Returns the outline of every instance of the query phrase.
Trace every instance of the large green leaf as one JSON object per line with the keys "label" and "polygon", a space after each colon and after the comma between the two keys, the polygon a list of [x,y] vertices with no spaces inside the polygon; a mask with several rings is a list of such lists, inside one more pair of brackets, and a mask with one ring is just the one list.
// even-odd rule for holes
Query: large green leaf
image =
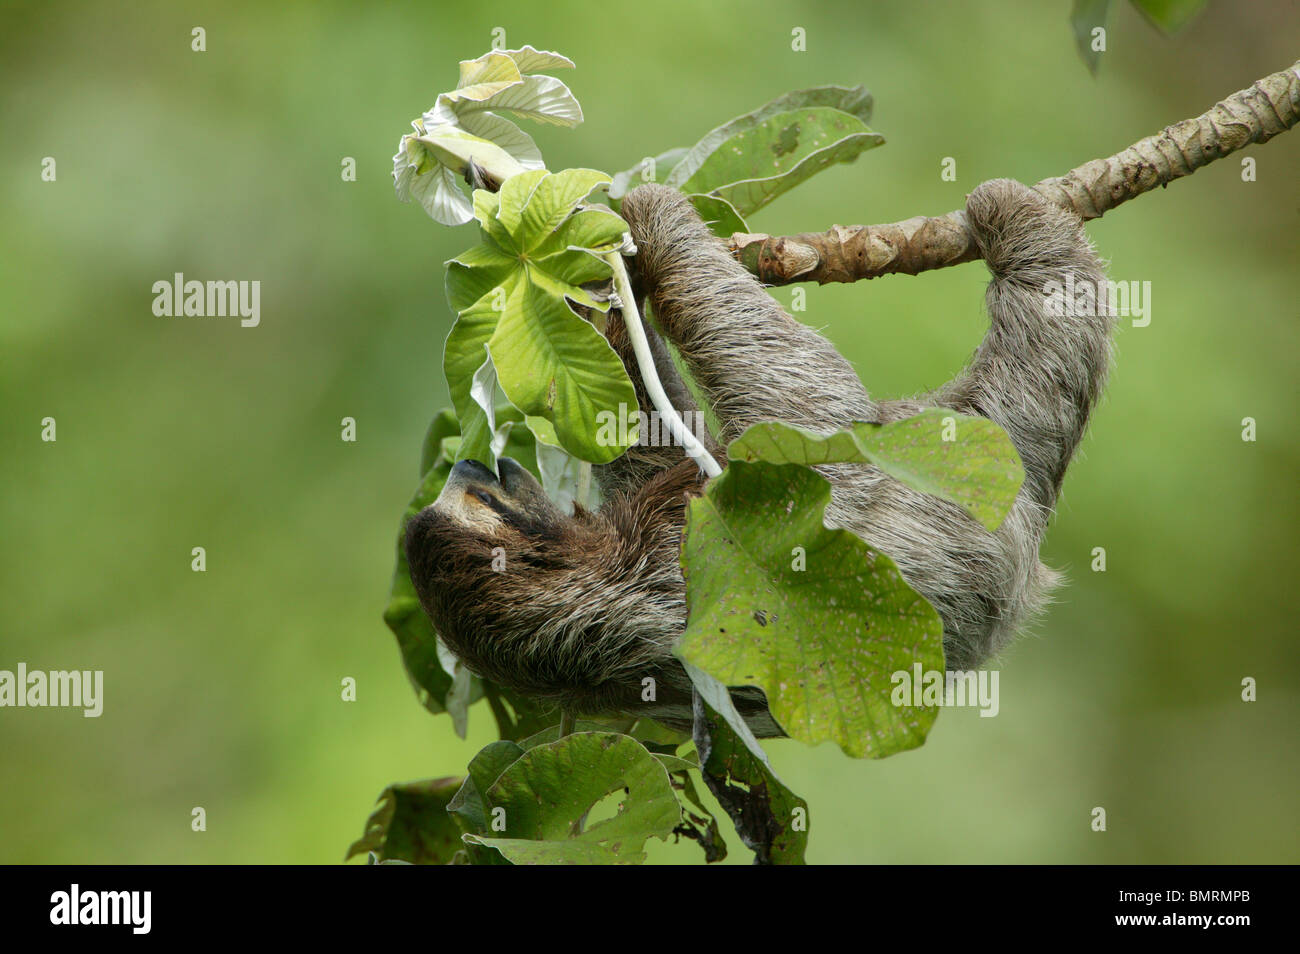
{"label": "large green leaf", "polygon": [[397,860],[415,864],[448,864],[463,847],[461,828],[447,810],[448,804],[463,783],[460,777],[449,777],[391,785],[381,793],[378,806],[369,818],[364,835],[349,847],[345,859],[372,850],[383,861]]}
{"label": "large green leaf", "polygon": [[996,530],[1009,512],[1024,480],[1023,463],[1004,429],[986,418],[961,415],[947,409],[929,409],[911,418],[886,424],[862,423],[826,436],[780,422],[756,423],[728,446],[729,460],[762,461],[774,464],[795,463],[809,466],[838,463],[870,463],[913,488],[955,503],[990,530]]}
{"label": "large green leaf", "polygon": [[496,379],[509,402],[528,416],[548,421],[560,446],[582,460],[603,464],[619,456],[627,446],[601,444],[594,423],[598,414],[635,406],[635,392],[620,359],[596,328],[573,312],[569,300],[601,313],[609,307],[582,286],[611,276],[610,266],[599,256],[619,246],[627,229],[626,222],[605,208],[574,208],[609,177],[593,170],[574,169],[555,174],[535,170],[509,178],[497,195],[479,189],[474,196],[474,212],[480,223],[483,244],[448,262],[447,294],[458,317],[444,348],[444,368],[465,436],[458,455],[491,463],[494,428],[483,399],[474,400],[472,381],[490,355]]}
{"label": "large green leaf", "polygon": [[790,736],[812,744],[832,740],[852,757],[882,757],[922,744],[936,714],[935,709],[893,706],[891,675],[920,661],[927,670],[943,670],[942,625],[937,612],[904,581],[893,561],[848,531],[827,529],[822,522],[831,487],[824,478],[803,466],[732,462],[689,507],[682,560],[687,582],[688,623],[676,652],[686,660],[730,686],[754,685],[764,690],[774,717]]}
{"label": "large green leaf", "polygon": [[590,324],[577,317],[563,300],[564,284],[530,268],[530,279],[514,286],[505,311],[487,347],[496,366],[501,388],[511,403],[528,415],[538,416],[550,421],[563,448],[575,456],[594,463],[606,463],[623,454],[626,445],[600,443],[594,424],[601,413],[619,414],[622,408],[637,407],[635,392],[621,361],[603,336]]}
{"label": "large green leaf", "polygon": [[704,161],[698,170],[681,184],[682,191],[689,193],[707,193],[726,199],[742,216],[751,214],[786,192],[832,164],[853,161],[860,153],[884,143],[883,136],[871,130],[857,118],[839,110],[821,107],[796,110],[776,114],[750,129],[737,133]]}
{"label": "large green leaf", "polygon": [[494,459],[491,448],[495,423],[471,393],[474,376],[488,358],[487,344],[496,328],[504,303],[504,290],[497,291],[512,273],[516,260],[493,243],[474,247],[447,263],[445,286],[449,303],[458,316],[444,344],[443,366],[450,393],[463,436],[457,459],[475,459],[492,466]]}
{"label": "large green leaf", "polygon": [[[486,816],[491,822],[494,809],[503,809],[504,831],[498,836],[464,835],[465,843],[494,848],[514,864],[589,864],[640,863],[645,857],[643,848],[648,837],[667,839],[681,819],[681,811],[664,766],[634,738],[614,733],[579,732],[553,742],[535,746],[507,767],[486,792]],[[625,789],[617,814],[584,827],[583,819],[606,795]]]}
{"label": "large green leaf", "polygon": [[719,147],[739,134],[751,129],[776,114],[804,108],[823,107],[834,108],[854,116],[864,123],[870,122],[873,103],[871,95],[863,86],[845,87],[830,85],[787,92],[751,112],[735,118],[713,129],[692,146],[683,157],[675,160],[665,184],[678,186],[692,176]]}
{"label": "large green leaf", "polygon": [[867,127],[873,101],[864,88],[829,86],[790,92],[711,131],[685,154],[664,181],[686,193],[708,193],[728,200],[740,216],[748,215],[832,163],[853,161],[863,150],[882,144],[884,138]]}

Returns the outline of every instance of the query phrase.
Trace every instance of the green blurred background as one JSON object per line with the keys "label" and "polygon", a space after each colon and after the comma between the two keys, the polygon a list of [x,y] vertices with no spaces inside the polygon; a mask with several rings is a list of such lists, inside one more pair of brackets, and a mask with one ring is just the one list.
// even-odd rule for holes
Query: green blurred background
{"label": "green blurred background", "polygon": [[[551,167],[624,168],[795,87],[865,83],[888,145],[824,174],[753,218],[752,229],[780,233],[946,212],[990,176],[1034,181],[1115,151],[1294,61],[1300,18],[1295,3],[1214,4],[1180,36],[1164,40],[1126,4],[1116,4],[1098,78],[1076,55],[1065,2],[770,4],[661,1],[654,4],[24,4],[5,7],[0,22],[0,541],[0,668],[105,669],[105,711],[0,709],[0,862],[338,862],[388,782],[456,773],[490,736],[486,710],[475,708],[467,742],[418,706],[382,620],[397,521],[415,484],[421,435],[445,396],[439,353],[449,322],[439,264],[476,240],[470,229],[448,230],[393,197],[390,156],[409,122],[456,82],[456,61],[486,52],[498,26],[510,45],[562,50],[579,64],[565,76],[587,113],[577,131],[530,126]],[[924,748],[875,764],[783,741],[770,747],[779,774],[811,803],[811,862],[1296,862],[1300,661],[1297,645],[1297,231],[1300,131],[1243,152],[1258,161],[1258,182],[1243,184],[1236,156],[1089,226],[1116,279],[1153,283],[1152,324],[1120,331],[1118,369],[1068,484],[1044,557],[1072,577],[1045,621],[1003,658],[1000,716],[945,712]],[[951,377],[982,335],[984,268],[974,264],[924,276],[809,289],[805,322],[825,329],[880,397],[919,391]],[[151,284],[180,271],[195,279],[260,279],[262,323],[154,317]],[[652,845],[656,861],[696,861],[697,849]],[[358,419],[358,443],[339,440],[341,417]],[[1092,547],[1107,548],[1108,572],[1089,572]],[[191,547],[207,547],[207,573],[190,571]],[[1089,831],[1092,807],[1108,810],[1109,831]],[[43,417],[58,419],[58,443],[39,440]],[[207,53],[190,52],[192,27],[207,29]],[[790,51],[792,27],[807,29],[807,53]],[[357,679],[358,702],[340,701],[340,680]],[[1244,416],[1258,420],[1258,443],[1240,440]],[[944,156],[957,159],[958,182],[939,180]],[[1240,701],[1245,676],[1258,679],[1259,701]],[[207,809],[207,832],[190,831],[192,807]],[[57,182],[40,180],[44,156],[57,158]],[[358,182],[340,180],[345,156],[357,158]]]}

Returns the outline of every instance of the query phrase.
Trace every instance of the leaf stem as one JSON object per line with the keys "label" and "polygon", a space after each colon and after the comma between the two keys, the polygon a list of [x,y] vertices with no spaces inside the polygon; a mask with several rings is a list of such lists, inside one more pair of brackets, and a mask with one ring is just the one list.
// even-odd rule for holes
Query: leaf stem
{"label": "leaf stem", "polygon": [[621,302],[621,311],[628,336],[632,344],[641,377],[648,395],[673,438],[681,443],[687,455],[693,459],[709,478],[720,476],[722,469],[704,446],[686,426],[679,413],[672,405],[664,390],[658,375],[622,256],[618,250],[605,255],[604,260],[612,266],[616,292]]}
{"label": "leaf stem", "polygon": [[592,468],[592,463],[585,461],[581,461],[579,467],[576,495],[575,499],[581,506],[586,507],[590,504],[588,498],[590,492],[590,488]]}

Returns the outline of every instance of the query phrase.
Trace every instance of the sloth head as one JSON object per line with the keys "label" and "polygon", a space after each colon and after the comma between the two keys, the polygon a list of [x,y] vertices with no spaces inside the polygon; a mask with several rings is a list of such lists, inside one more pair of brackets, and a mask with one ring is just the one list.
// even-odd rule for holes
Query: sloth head
{"label": "sloth head", "polygon": [[547,497],[540,484],[532,474],[511,458],[501,458],[499,462],[500,478],[477,460],[462,460],[454,465],[438,498],[424,513],[431,511],[462,530],[505,541],[514,533],[526,536],[543,535],[564,520],[563,516]]}
{"label": "sloth head", "polygon": [[616,495],[595,512],[579,506],[568,516],[549,500],[537,480],[517,462],[502,457],[499,477],[478,461],[465,460],[455,464],[438,499],[408,521],[404,544],[413,583],[425,610],[444,643],[477,674],[527,694],[592,708],[617,707],[663,659],[662,647],[676,637],[684,622],[684,587],[677,561],[686,491],[699,484],[694,464],[665,471],[632,496]]}

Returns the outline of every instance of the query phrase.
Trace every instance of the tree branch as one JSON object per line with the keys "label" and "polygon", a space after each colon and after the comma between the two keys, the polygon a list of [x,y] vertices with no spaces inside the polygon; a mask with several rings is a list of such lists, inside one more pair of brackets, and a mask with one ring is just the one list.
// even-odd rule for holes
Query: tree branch
{"label": "tree branch", "polygon": [[[1264,142],[1300,121],[1300,65],[1299,61],[1286,70],[1271,75],[1221,101],[1199,117],[1174,124],[1111,157],[1089,161],[1061,177],[1042,180],[1033,187],[1041,195],[1087,220],[1097,218],[1120,204],[1192,172],[1251,143]],[[978,259],[962,209],[937,217],[916,216],[901,222],[870,226],[834,226],[826,232],[774,237],[763,233],[734,233],[730,243],[734,256],[768,286],[803,282],[850,282],[892,273],[914,274]]]}

